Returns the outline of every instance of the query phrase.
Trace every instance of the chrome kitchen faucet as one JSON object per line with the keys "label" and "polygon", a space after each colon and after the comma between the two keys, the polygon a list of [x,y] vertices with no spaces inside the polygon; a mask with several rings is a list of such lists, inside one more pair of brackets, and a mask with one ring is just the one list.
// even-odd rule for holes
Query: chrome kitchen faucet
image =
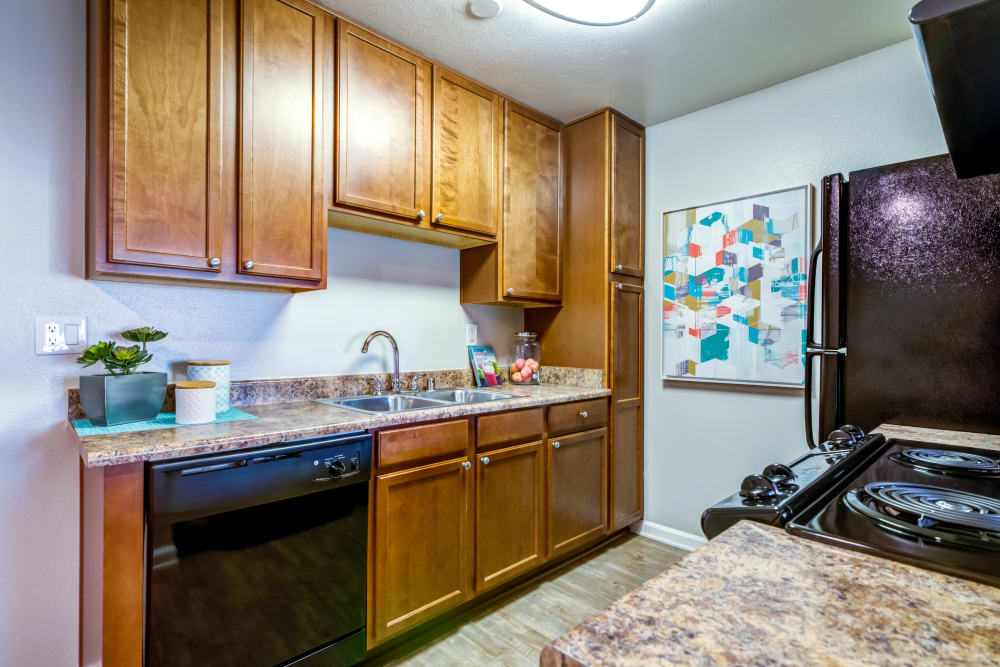
{"label": "chrome kitchen faucet", "polygon": [[376,330],[367,337],[362,347],[361,352],[366,354],[372,340],[380,336],[387,338],[391,344],[394,357],[394,367],[391,393],[400,393],[402,389],[402,383],[399,372],[399,352],[397,342],[391,334],[383,330]]}

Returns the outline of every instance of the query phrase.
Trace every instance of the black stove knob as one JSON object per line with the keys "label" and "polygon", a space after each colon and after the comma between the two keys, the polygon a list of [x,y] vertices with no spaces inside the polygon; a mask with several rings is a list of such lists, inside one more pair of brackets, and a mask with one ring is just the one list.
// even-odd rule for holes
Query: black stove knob
{"label": "black stove knob", "polygon": [[797,477],[793,470],[789,466],[782,464],[771,464],[763,469],[763,476],[769,479],[777,486],[781,486],[791,484],[795,482]]}
{"label": "black stove knob", "polygon": [[329,473],[331,477],[339,477],[343,475],[346,471],[346,467],[345,463],[343,459],[335,459],[329,466]]}
{"label": "black stove knob", "polygon": [[856,444],[858,440],[854,434],[841,429],[836,429],[830,433],[824,444],[826,451],[850,449]]}
{"label": "black stove knob", "polygon": [[857,426],[849,424],[843,424],[838,430],[845,432],[854,437],[856,443],[857,442],[866,437],[865,431],[861,428]]}
{"label": "black stove knob", "polygon": [[750,500],[759,501],[771,499],[779,495],[777,485],[769,478],[759,474],[754,474],[746,477],[743,481],[741,485],[740,495]]}

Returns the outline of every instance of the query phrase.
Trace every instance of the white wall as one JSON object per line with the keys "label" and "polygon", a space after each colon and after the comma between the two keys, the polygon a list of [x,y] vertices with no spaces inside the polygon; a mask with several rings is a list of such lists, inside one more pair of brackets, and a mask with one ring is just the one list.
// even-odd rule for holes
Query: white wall
{"label": "white wall", "polygon": [[6,1],[0,29],[0,446],[0,665],[59,666],[78,663],[79,525],[78,452],[65,422],[66,389],[80,372],[72,356],[34,356],[32,332],[34,314],[86,315],[93,338],[109,336],[124,328],[150,323],[171,332],[169,337],[155,346],[153,367],[170,370],[180,360],[209,357],[232,359],[234,378],[350,373],[392,367],[388,346],[381,342],[362,358],[359,348],[366,333],[381,327],[391,331],[400,343],[402,369],[465,368],[464,326],[469,320],[480,324],[480,340],[504,355],[513,332],[523,326],[522,310],[459,306],[459,251],[330,230],[329,290],[299,295],[84,281],[85,101],[85,3],[81,0]]}
{"label": "white wall", "polygon": [[700,536],[700,514],[706,508],[737,489],[742,477],[772,462],[785,462],[805,449],[801,390],[764,389],[661,381],[660,358],[662,294],[657,270],[662,264],[662,212],[810,183],[816,187],[816,223],[818,227],[821,178],[827,175],[938,154],[947,151],[915,42],[909,40],[719,105],[650,127],[647,131],[646,196],[647,261],[645,458],[646,520]]}

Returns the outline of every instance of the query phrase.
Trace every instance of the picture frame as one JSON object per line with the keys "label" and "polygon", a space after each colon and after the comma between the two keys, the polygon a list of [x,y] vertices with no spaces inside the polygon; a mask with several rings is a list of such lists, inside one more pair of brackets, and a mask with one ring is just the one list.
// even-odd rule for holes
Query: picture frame
{"label": "picture frame", "polygon": [[804,384],[807,308],[808,265],[813,222],[814,188],[809,184],[664,212],[661,221],[661,275],[662,279],[661,376],[664,381],[749,385],[802,389]]}

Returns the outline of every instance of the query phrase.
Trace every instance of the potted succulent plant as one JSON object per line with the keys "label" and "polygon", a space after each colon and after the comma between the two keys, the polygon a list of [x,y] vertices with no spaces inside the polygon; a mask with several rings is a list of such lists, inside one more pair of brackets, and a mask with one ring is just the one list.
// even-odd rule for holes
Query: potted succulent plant
{"label": "potted succulent plant", "polygon": [[89,347],[76,361],[86,367],[101,363],[109,373],[102,375],[80,376],[80,397],[82,408],[93,425],[107,426],[152,419],[156,417],[162,407],[166,393],[167,377],[166,372],[139,372],[138,367],[151,361],[153,355],[146,350],[147,343],[162,340],[168,334],[149,326],[121,332],[121,337],[138,345],[121,346],[112,341],[103,341]]}

